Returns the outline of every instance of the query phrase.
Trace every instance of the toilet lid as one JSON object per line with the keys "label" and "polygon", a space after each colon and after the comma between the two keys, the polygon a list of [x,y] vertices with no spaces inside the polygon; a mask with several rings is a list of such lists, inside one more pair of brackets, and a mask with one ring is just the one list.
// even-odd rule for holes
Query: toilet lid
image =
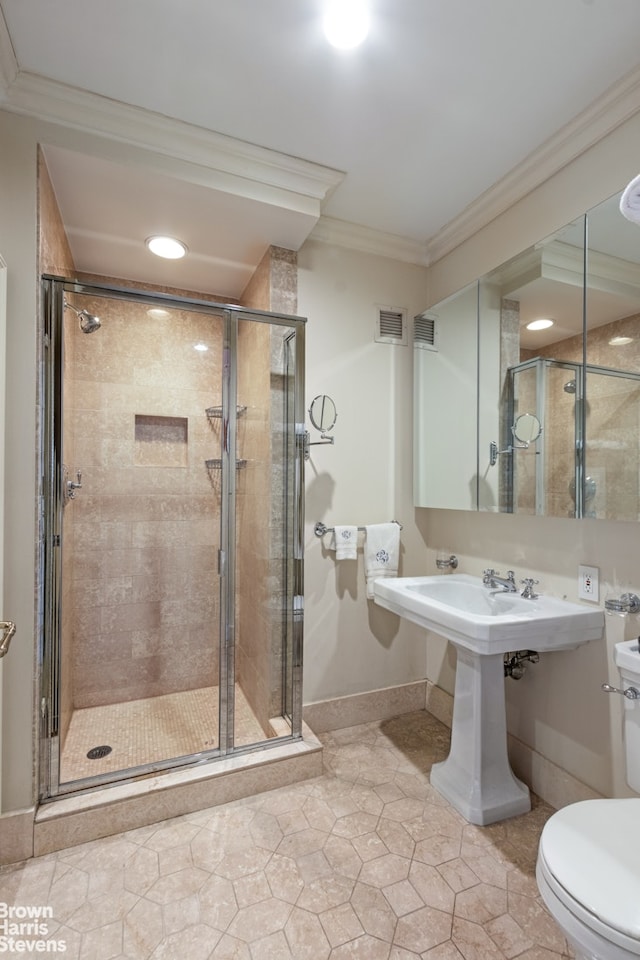
{"label": "toilet lid", "polygon": [[593,800],[575,803],[556,812],[545,825],[540,840],[540,851],[551,874],[574,900],[610,927],[632,937],[640,939],[640,799]]}

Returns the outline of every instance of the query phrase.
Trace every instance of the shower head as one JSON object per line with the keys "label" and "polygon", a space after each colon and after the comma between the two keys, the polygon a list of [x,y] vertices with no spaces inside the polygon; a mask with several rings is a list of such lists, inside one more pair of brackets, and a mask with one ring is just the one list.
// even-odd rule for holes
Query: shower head
{"label": "shower head", "polygon": [[576,394],[576,383],[575,379],[569,381],[565,383],[563,388],[566,393],[571,394]]}
{"label": "shower head", "polygon": [[94,332],[101,327],[101,320],[96,316],[91,314],[86,309],[80,310],[76,308],[65,299],[64,303],[64,307],[70,309],[75,312],[79,320],[80,328],[83,333],[89,334]]}

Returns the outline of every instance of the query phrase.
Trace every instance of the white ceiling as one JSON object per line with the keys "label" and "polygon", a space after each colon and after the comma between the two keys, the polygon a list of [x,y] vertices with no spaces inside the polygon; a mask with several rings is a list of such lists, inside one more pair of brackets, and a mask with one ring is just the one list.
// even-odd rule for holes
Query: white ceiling
{"label": "white ceiling", "polygon": [[[82,101],[88,115],[113,117],[122,103],[151,112],[173,135],[176,151],[196,137],[204,138],[197,170],[206,169],[206,132],[224,135],[213,143],[217,157],[228,148],[237,167],[234,175],[180,177],[171,169],[151,171],[49,146],[48,163],[79,269],[149,280],[237,297],[269,243],[297,249],[322,217],[401,238],[412,258],[426,263],[427,243],[485,192],[640,64],[640,2],[636,0],[370,0],[372,26],[365,44],[356,51],[339,52],[327,45],[320,28],[322,0],[66,0],[0,0],[7,31],[0,41],[0,97],[7,109],[36,113],[33,91],[65,94],[68,104],[80,89],[107,100]],[[145,237],[160,230],[174,233],[186,242],[192,255],[180,265],[157,267],[141,244]],[[263,168],[296,173],[293,179],[261,191],[250,188],[242,151],[260,147]],[[307,195],[296,178],[302,172],[318,179]],[[126,114],[133,126],[145,116]]]}

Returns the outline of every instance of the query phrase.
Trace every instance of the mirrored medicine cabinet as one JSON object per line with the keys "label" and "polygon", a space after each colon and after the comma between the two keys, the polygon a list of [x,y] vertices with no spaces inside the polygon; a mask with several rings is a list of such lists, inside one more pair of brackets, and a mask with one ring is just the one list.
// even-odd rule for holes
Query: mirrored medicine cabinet
{"label": "mirrored medicine cabinet", "polygon": [[[418,319],[414,341],[414,497],[416,506],[564,517],[588,517],[615,520],[640,520],[640,226],[627,221],[620,212],[618,194],[427,311]],[[543,319],[554,321],[543,329],[528,329],[528,323]]]}

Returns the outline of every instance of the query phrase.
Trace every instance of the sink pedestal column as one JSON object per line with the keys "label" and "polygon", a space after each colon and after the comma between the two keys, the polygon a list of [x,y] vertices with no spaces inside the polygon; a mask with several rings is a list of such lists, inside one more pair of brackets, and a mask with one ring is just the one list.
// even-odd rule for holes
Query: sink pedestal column
{"label": "sink pedestal column", "polygon": [[485,825],[529,811],[531,807],[528,787],[514,776],[508,761],[504,680],[504,660],[502,654],[478,655],[456,644],[457,664],[450,752],[446,761],[433,765],[431,772],[431,784],[471,823]]}

